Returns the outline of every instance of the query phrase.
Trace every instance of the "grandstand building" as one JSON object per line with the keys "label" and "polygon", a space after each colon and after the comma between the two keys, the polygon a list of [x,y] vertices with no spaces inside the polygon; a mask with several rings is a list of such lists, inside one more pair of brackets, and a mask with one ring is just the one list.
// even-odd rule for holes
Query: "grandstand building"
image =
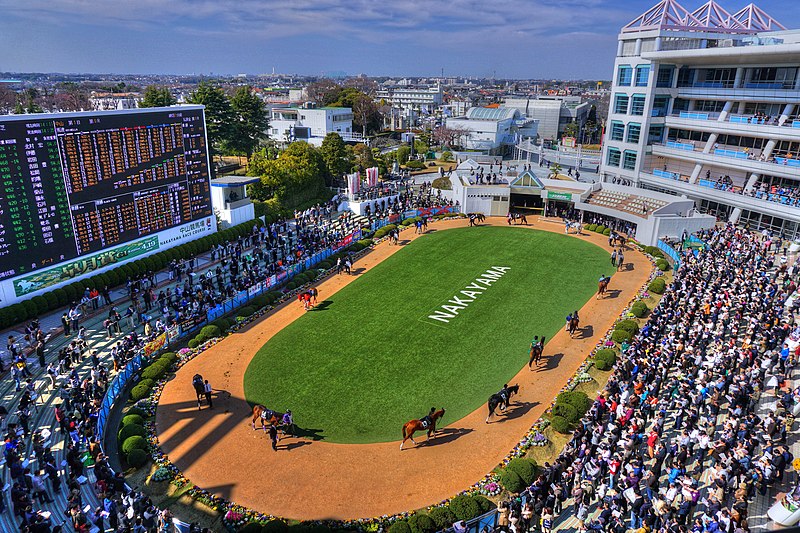
{"label": "grandstand building", "polygon": [[601,173],[607,184],[629,179],[635,187],[693,199],[699,211],[755,229],[767,229],[792,240],[800,236],[800,31],[789,31],[753,3],[733,14],[712,0],[691,12],[673,0],[663,0],[621,29],[614,69],[612,95],[604,140]]}

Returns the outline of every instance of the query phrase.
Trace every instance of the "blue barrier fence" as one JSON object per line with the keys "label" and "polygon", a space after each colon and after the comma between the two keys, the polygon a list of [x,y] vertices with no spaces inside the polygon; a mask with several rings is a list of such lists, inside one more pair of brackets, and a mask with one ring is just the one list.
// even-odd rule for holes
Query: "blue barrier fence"
{"label": "blue barrier fence", "polygon": [[143,365],[146,360],[143,355],[137,355],[118,373],[112,381],[104,397],[97,420],[97,432],[102,440],[108,416],[113,405],[128,383],[136,374]]}
{"label": "blue barrier fence", "polygon": [[680,254],[671,246],[663,241],[659,239],[657,243],[657,246],[662,252],[673,260],[674,264],[680,268],[681,262]]}
{"label": "blue barrier fence", "polygon": [[[466,522],[465,525],[464,533],[479,533],[482,531],[492,531],[497,527],[498,510],[495,509]],[[454,527],[448,528],[439,533],[453,533],[456,531]],[[460,528],[459,531],[463,531]]]}

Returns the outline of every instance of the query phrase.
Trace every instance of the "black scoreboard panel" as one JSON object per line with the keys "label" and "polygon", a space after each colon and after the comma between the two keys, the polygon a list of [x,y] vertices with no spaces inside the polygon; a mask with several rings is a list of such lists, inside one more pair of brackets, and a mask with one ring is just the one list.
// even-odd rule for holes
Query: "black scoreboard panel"
{"label": "black scoreboard panel", "polygon": [[0,118],[0,279],[9,278],[101,250],[212,215],[204,118],[202,109],[171,108],[152,112],[70,114],[63,116],[29,115]]}

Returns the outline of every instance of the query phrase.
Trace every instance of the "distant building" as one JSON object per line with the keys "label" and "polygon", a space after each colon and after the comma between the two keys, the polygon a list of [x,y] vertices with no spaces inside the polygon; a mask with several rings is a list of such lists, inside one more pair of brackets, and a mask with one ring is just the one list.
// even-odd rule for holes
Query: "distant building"
{"label": "distant building", "polygon": [[91,91],[89,99],[91,109],[98,111],[136,109],[142,96],[138,93],[114,93]]}
{"label": "distant building", "polygon": [[353,114],[351,108],[337,107],[310,108],[304,107],[277,107],[272,109],[268,134],[269,138],[278,142],[285,143],[297,141],[304,141],[319,147],[327,133],[336,132],[346,141],[363,141],[361,133],[353,132]]}
{"label": "distant building", "polygon": [[[407,86],[386,88],[378,91],[374,99],[380,104],[384,104],[399,112],[398,114],[402,121],[412,126],[416,124],[419,117],[434,114],[443,103],[444,93],[440,85],[416,87]],[[408,80],[401,80],[401,84]]]}
{"label": "distant building", "polygon": [[580,97],[574,96],[542,96],[535,98],[506,98],[503,106],[517,109],[525,115],[539,121],[539,136],[546,140],[555,140],[561,137],[567,124],[574,122],[578,125],[579,132],[583,130],[591,107],[589,103],[582,102]]}
{"label": "distant building", "polygon": [[518,109],[506,107],[474,107],[469,109],[464,117],[458,117],[448,118],[446,122],[447,127],[465,131],[464,147],[470,150],[479,150],[494,154],[501,153],[511,146],[515,145],[522,138],[537,138],[538,121],[529,117],[524,116]]}

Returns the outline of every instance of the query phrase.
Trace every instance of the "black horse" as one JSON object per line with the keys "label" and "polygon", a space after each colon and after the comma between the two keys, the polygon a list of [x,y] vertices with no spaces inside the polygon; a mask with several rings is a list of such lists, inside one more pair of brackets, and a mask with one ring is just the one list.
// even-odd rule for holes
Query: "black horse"
{"label": "black horse", "polygon": [[509,405],[511,397],[519,392],[519,385],[516,384],[512,386],[506,386],[499,392],[491,396],[488,401],[488,414],[486,419],[486,423],[489,423],[489,418],[493,415],[496,408],[500,405],[501,410],[505,410]]}
{"label": "black horse", "polygon": [[203,377],[199,374],[195,374],[192,380],[192,385],[195,391],[197,396],[197,400],[198,410],[202,409],[201,408],[201,401],[203,397],[205,392],[204,383]]}

